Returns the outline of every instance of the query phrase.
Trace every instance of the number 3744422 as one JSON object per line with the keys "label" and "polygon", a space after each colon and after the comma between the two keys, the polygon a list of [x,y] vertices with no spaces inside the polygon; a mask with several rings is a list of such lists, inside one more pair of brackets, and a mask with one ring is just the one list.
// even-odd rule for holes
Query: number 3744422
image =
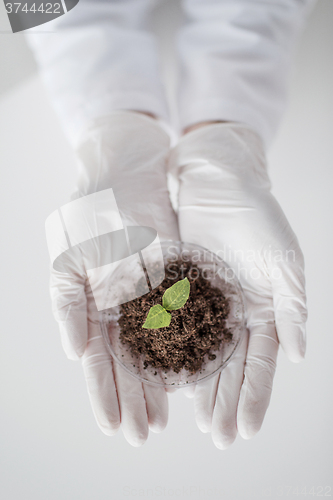
{"label": "number 3744422", "polygon": [[32,13],[55,14],[62,14],[61,3],[57,2],[51,3],[52,2],[44,3],[39,3],[41,2],[31,4],[14,2],[14,3],[9,2],[5,4],[6,10],[8,14],[17,13]]}
{"label": "number 3744422", "polygon": [[332,497],[332,486],[312,486],[308,487],[304,486],[300,487],[301,486],[280,486],[276,488],[275,493],[277,497],[293,497],[297,496],[302,498],[303,497]]}

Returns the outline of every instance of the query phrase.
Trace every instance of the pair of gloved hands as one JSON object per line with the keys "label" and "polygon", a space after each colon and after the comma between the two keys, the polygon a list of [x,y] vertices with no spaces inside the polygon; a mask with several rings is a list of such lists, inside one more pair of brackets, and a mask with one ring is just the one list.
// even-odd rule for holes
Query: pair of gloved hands
{"label": "pair of gloved hands", "polygon": [[[188,390],[187,394],[195,397],[195,415],[198,426],[204,432],[210,432],[217,448],[226,448],[235,440],[238,431],[243,438],[251,438],[260,428],[270,400],[279,342],[292,362],[304,358],[306,312],[304,282],[303,257],[296,238],[281,209],[271,193],[264,155],[259,137],[248,127],[237,124],[220,123],[203,126],[184,135],[171,151],[169,136],[157,120],[139,113],[119,111],[95,122],[82,138],[77,150],[80,168],[76,198],[112,187],[124,225],[141,225],[156,228],[160,238],[196,243],[216,253],[227,261],[239,277],[245,293],[247,312],[247,334],[233,359],[219,375]],[[167,424],[168,404],[166,389],[140,383],[115,363],[107,352],[100,330],[98,313],[84,267],[78,262],[71,276],[52,269],[51,294],[54,314],[59,323],[62,341],[67,356],[71,359],[81,358],[91,403],[98,425],[105,434],[112,435],[121,427],[128,442],[138,447],[148,438],[148,431],[161,432]],[[167,184],[167,167],[179,182],[178,219],[171,205]]]}

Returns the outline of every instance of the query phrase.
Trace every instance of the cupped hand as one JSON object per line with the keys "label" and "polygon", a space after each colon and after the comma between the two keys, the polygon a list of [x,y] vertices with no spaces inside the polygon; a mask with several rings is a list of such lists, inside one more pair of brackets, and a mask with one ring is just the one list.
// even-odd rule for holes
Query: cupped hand
{"label": "cupped hand", "polygon": [[[91,246],[89,257],[82,252],[67,258],[67,272],[51,269],[51,295],[54,314],[59,324],[62,342],[65,352],[70,359],[81,358],[90,401],[98,426],[107,435],[115,434],[120,426],[128,442],[134,446],[140,446],[147,440],[149,427],[153,432],[161,432],[167,424],[168,414],[168,403],[165,389],[144,384],[130,375],[119,365],[113,361],[104,344],[99,323],[99,315],[87,275],[85,263],[86,259],[95,260],[96,268],[105,262],[105,255],[111,255],[114,250],[111,240],[104,240],[105,246]],[[169,137],[155,119],[133,112],[115,112],[110,116],[96,121],[84,135],[77,151],[80,171],[77,192],[72,199],[76,199],[111,188],[117,204],[123,226],[148,226],[157,230],[160,239],[179,239],[177,220],[170,203],[166,177],[166,163],[169,152]],[[98,217],[93,217],[89,224],[98,225]],[[113,215],[111,211],[107,216],[111,222]],[[85,228],[89,231],[98,228]]]}
{"label": "cupped hand", "polygon": [[253,437],[260,429],[270,401],[279,343],[291,361],[299,363],[305,356],[305,324],[307,316],[306,306],[303,256],[296,237],[278,203],[271,193],[265,158],[259,137],[248,127],[236,124],[221,123],[207,125],[186,134],[172,152],[169,163],[171,171],[179,178],[179,219],[180,237],[184,241],[198,244],[214,252],[226,261],[240,280],[245,294],[247,317],[247,329],[241,345],[234,358],[217,377],[198,384],[194,390],[195,415],[198,427],[204,432],[210,432],[217,448],[226,449],[235,439],[238,433],[245,439]]}

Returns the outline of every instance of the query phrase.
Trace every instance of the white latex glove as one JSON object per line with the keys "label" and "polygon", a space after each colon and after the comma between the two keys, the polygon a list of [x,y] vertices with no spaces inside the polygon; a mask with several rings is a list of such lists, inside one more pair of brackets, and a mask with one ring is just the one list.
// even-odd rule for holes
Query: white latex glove
{"label": "white latex glove", "polygon": [[297,239],[279,205],[270,192],[270,183],[267,175],[265,158],[259,137],[246,126],[220,123],[203,126],[185,135],[171,154],[170,169],[179,174],[179,224],[181,240],[202,245],[226,260],[240,279],[246,297],[248,337],[244,339],[235,357],[217,377],[197,385],[194,392],[196,422],[203,432],[212,432],[213,441],[218,448],[227,448],[235,439],[238,431],[243,438],[248,439],[255,435],[261,426],[270,400],[279,342],[291,361],[298,362],[303,359],[305,352],[305,324],[307,316],[305,295],[303,258]]}
{"label": "white latex glove", "polygon": [[[82,139],[77,151],[80,167],[78,190],[73,199],[112,187],[124,226],[134,225],[149,226],[156,229],[160,239],[179,239],[176,217],[170,203],[165,170],[169,149],[169,137],[157,121],[139,113],[119,111],[95,122]],[[54,314],[59,323],[63,347],[69,359],[81,358],[91,404],[98,425],[105,434],[113,435],[121,424],[126,440],[134,446],[140,446],[148,437],[148,428],[158,433],[166,426],[168,415],[167,395],[165,389],[142,384],[114,362],[106,350],[99,326],[99,315],[86,274],[82,256],[71,263],[71,275],[52,270],[51,279],[51,295]],[[112,248],[94,248],[96,260],[102,260],[102,252],[112,252]]]}

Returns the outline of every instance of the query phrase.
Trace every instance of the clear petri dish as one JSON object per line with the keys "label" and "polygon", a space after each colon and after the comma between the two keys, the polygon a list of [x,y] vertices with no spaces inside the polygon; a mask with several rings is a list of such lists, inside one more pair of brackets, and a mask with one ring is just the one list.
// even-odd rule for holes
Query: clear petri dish
{"label": "clear petri dish", "polygon": [[[245,308],[242,288],[237,277],[231,268],[219,257],[203,247],[193,244],[175,241],[165,241],[151,246],[139,258],[121,261],[105,283],[105,304],[112,297],[111,303],[115,301],[115,294],[118,305],[111,307],[100,312],[100,325],[103,337],[108,350],[115,362],[120,364],[122,368],[141,381],[151,385],[179,388],[191,385],[212,377],[225,368],[234,355],[245,332]],[[191,373],[183,368],[179,373],[169,369],[156,368],[145,363],[145,354],[133,354],[129,345],[121,341],[119,319],[121,315],[120,304],[127,302],[135,296],[138,297],[150,292],[147,284],[142,285],[142,276],[149,276],[151,283],[159,284],[164,277],[164,267],[180,259],[194,262],[213,286],[221,290],[229,303],[229,313],[224,325],[232,331],[232,340],[221,343],[219,349],[213,352],[215,359],[209,359],[207,354],[203,357],[201,369],[195,373]],[[170,286],[176,282],[172,281]]]}

